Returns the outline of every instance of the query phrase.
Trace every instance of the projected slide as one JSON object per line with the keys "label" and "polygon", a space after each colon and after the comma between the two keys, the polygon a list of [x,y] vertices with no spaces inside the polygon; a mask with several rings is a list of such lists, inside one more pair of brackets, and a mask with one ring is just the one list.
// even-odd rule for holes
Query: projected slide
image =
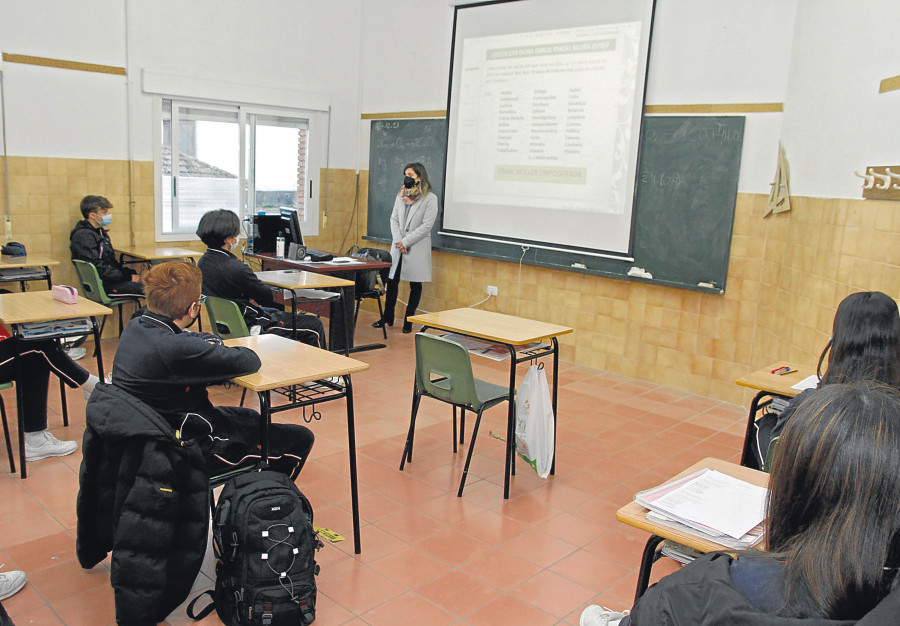
{"label": "projected slide", "polygon": [[522,0],[457,6],[455,16],[448,110],[446,169],[441,233],[451,236],[533,246],[584,254],[629,258],[642,112],[653,18],[654,0]]}
{"label": "projected slide", "polygon": [[629,142],[634,112],[634,90],[640,39],[640,22],[633,22],[467,39],[463,41],[457,118],[456,159],[452,190],[454,201],[623,214],[629,211],[632,189],[627,175]]}

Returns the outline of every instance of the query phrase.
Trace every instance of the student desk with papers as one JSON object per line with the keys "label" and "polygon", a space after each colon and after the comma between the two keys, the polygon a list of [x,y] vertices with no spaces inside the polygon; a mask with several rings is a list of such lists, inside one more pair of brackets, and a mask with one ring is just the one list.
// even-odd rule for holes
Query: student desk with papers
{"label": "student desk with papers", "polygon": [[[314,302],[323,299],[318,297],[315,291],[337,288],[338,299],[330,299],[330,318],[334,318],[334,314],[336,302],[341,300],[344,289],[354,287],[354,282],[329,274],[322,274],[301,270],[276,270],[256,272],[256,276],[263,282],[269,285],[290,291],[292,318],[292,336],[296,338],[297,329],[296,325],[298,301]],[[350,344],[349,327],[345,325],[344,353],[346,354]],[[303,290],[316,290],[304,296]]]}
{"label": "student desk with papers", "polygon": [[14,257],[0,254],[0,282],[19,282],[21,290],[26,291],[26,282],[37,280],[45,280],[49,290],[52,286],[50,267],[59,265],[59,261],[44,257],[40,257],[35,255]]}
{"label": "student desk with papers", "polygon": [[[272,334],[259,335],[225,340],[225,345],[246,347],[255,351],[263,364],[257,372],[233,379],[234,383],[258,394],[260,405],[260,435],[262,460],[266,462],[268,451],[268,428],[272,414],[342,399],[346,399],[346,411],[353,525],[355,554],[361,554],[355,426],[351,374],[369,369],[369,364]],[[286,398],[287,403],[273,406],[271,400],[272,390]],[[310,422],[321,417],[314,409],[308,420],[304,410],[304,421]],[[335,377],[343,379],[340,383],[327,380]]]}
{"label": "student desk with papers", "polygon": [[[0,323],[10,327],[13,335],[24,341],[43,339],[57,339],[65,337],[82,336],[89,332],[94,336],[99,379],[105,378],[97,317],[112,314],[111,309],[80,296],[75,304],[65,304],[52,298],[51,290],[19,293],[0,294]],[[23,374],[17,365],[16,383],[19,447],[21,474],[22,479],[27,478],[24,445],[24,414],[18,381]],[[64,390],[61,382],[61,393],[63,397],[64,421],[67,425]]]}
{"label": "student desk with papers", "polygon": [[355,281],[358,273],[389,268],[392,264],[368,259],[353,259],[353,262],[343,263],[332,261],[321,262],[301,261],[278,257],[270,253],[243,253],[244,260],[252,259],[259,263],[261,270],[299,270],[341,278],[353,282],[348,286],[340,287],[341,292],[342,306],[332,308],[329,326],[329,348],[337,352],[345,351],[345,346],[349,343],[349,351],[353,352],[384,347],[384,344],[374,344],[363,346],[354,346],[354,330]]}
{"label": "student desk with papers", "polygon": [[[557,337],[573,332],[573,328],[534,320],[471,308],[462,308],[451,310],[410,316],[408,322],[423,325],[423,331],[433,328],[501,344],[510,352],[509,394],[504,487],[504,499],[509,499],[510,475],[514,474],[515,438],[515,414],[516,368],[519,363],[532,361],[545,356],[552,356],[553,361],[552,382],[552,406],[555,425],[557,417],[558,363],[559,350]],[[521,347],[548,339],[550,344],[543,344],[520,352]],[[550,473],[555,474],[555,444],[554,440],[554,460]]]}
{"label": "student desk with papers", "polygon": [[[746,430],[741,460],[741,465],[746,465],[753,456],[752,444],[754,437],[754,425],[760,411],[770,404],[773,398],[780,398],[791,399],[800,393],[804,388],[815,387],[818,381],[815,377],[815,368],[784,362],[776,362],[742,377],[735,381],[738,385],[758,390],[751,403]],[[806,386],[800,384],[805,382]]]}
{"label": "student desk with papers", "polygon": [[[618,510],[616,514],[617,520],[628,525],[647,531],[651,534],[645,546],[638,577],[635,601],[641,597],[649,584],[650,572],[653,564],[659,557],[657,550],[659,544],[668,539],[703,553],[718,551],[729,550],[726,546],[699,537],[686,531],[663,525],[647,518],[648,509],[633,501]],[[767,487],[769,475],[763,472],[718,459],[706,458],[693,465],[666,482],[670,482],[702,469],[711,469],[760,487]]]}

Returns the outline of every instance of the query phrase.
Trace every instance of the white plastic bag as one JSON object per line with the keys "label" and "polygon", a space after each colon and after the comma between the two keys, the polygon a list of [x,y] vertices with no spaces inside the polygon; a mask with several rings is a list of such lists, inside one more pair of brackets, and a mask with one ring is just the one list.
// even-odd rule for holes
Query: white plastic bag
{"label": "white plastic bag", "polygon": [[515,432],[517,454],[532,466],[541,478],[547,478],[553,462],[555,429],[551,398],[544,368],[532,364],[526,374],[517,392],[516,403],[516,427]]}

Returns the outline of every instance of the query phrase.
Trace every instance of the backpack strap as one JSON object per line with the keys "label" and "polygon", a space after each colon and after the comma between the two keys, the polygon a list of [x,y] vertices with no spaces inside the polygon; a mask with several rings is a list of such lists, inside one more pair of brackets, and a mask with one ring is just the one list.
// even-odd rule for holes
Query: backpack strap
{"label": "backpack strap", "polygon": [[[215,608],[214,594],[213,590],[206,590],[194,598],[186,608],[186,613],[189,618],[195,621],[200,621],[211,613]],[[197,614],[194,613],[194,608],[198,601],[208,594],[210,598],[210,604],[205,607]]]}

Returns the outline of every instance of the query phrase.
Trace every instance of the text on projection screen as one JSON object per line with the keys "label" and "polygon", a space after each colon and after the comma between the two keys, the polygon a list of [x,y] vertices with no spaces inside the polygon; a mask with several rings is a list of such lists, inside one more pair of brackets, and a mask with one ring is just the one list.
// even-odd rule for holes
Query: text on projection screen
{"label": "text on projection screen", "polygon": [[447,205],[456,204],[463,210],[445,213],[443,226],[450,229],[627,253],[631,222],[635,152],[630,148],[635,113],[635,90],[640,44],[640,22],[623,23],[464,39],[462,50],[455,145],[455,156],[448,165]]}

